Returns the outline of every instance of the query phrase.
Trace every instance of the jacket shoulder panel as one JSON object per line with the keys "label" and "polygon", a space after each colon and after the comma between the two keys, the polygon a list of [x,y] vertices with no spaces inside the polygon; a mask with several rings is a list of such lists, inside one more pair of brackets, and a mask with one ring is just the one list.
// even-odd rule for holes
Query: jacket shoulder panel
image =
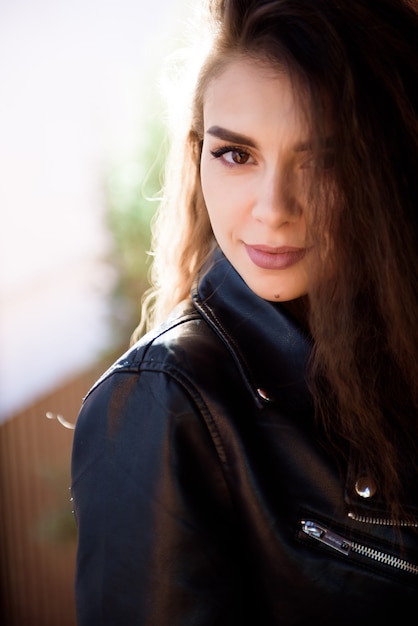
{"label": "jacket shoulder panel", "polygon": [[241,387],[243,382],[230,351],[214,331],[194,308],[188,308],[145,335],[104,372],[87,393],[83,401],[108,378],[120,373],[139,373],[144,371],[164,373],[178,381],[198,401],[203,396],[211,402],[218,394],[222,395],[222,389],[227,379],[234,381]]}

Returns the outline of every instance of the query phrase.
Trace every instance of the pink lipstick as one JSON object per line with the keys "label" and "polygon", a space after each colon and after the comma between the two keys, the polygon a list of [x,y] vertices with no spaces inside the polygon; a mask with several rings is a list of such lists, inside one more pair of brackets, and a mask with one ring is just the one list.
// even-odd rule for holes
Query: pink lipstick
{"label": "pink lipstick", "polygon": [[276,270],[282,270],[287,269],[300,261],[306,255],[306,249],[304,248],[289,247],[285,246],[277,248],[261,245],[250,245],[244,244],[249,257],[254,264],[263,269]]}

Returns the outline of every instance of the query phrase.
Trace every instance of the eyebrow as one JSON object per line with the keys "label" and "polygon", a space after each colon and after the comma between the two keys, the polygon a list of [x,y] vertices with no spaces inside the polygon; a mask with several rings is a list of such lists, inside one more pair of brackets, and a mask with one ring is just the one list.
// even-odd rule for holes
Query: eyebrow
{"label": "eyebrow", "polygon": [[[207,134],[232,143],[249,146],[249,147],[258,148],[257,143],[250,137],[215,125],[209,128],[206,132]],[[324,149],[330,149],[334,148],[334,141],[332,137],[327,137],[323,139],[317,139],[297,142],[293,148],[294,152],[302,152],[312,150],[314,146],[319,144],[320,147]]]}
{"label": "eyebrow", "polygon": [[223,140],[233,143],[245,145],[250,147],[257,148],[257,143],[249,137],[218,126],[211,126],[206,132],[208,134]]}

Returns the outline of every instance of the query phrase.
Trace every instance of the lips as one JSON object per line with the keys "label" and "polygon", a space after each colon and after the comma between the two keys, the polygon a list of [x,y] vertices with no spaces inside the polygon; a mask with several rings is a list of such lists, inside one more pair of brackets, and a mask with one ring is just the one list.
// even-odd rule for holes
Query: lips
{"label": "lips", "polygon": [[306,248],[288,247],[287,246],[275,248],[262,245],[255,245],[255,246],[244,244],[248,255],[250,259],[254,264],[263,269],[274,270],[283,270],[291,267],[303,259],[306,253]]}

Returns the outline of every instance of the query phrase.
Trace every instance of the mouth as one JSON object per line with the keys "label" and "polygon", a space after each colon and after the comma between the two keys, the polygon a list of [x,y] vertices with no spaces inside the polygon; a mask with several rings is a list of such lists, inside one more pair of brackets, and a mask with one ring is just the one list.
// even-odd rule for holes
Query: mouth
{"label": "mouth", "polygon": [[250,259],[254,264],[263,269],[274,270],[284,270],[291,267],[303,259],[306,253],[306,248],[301,248],[284,246],[275,248],[263,245],[252,245],[244,244],[247,253]]}

